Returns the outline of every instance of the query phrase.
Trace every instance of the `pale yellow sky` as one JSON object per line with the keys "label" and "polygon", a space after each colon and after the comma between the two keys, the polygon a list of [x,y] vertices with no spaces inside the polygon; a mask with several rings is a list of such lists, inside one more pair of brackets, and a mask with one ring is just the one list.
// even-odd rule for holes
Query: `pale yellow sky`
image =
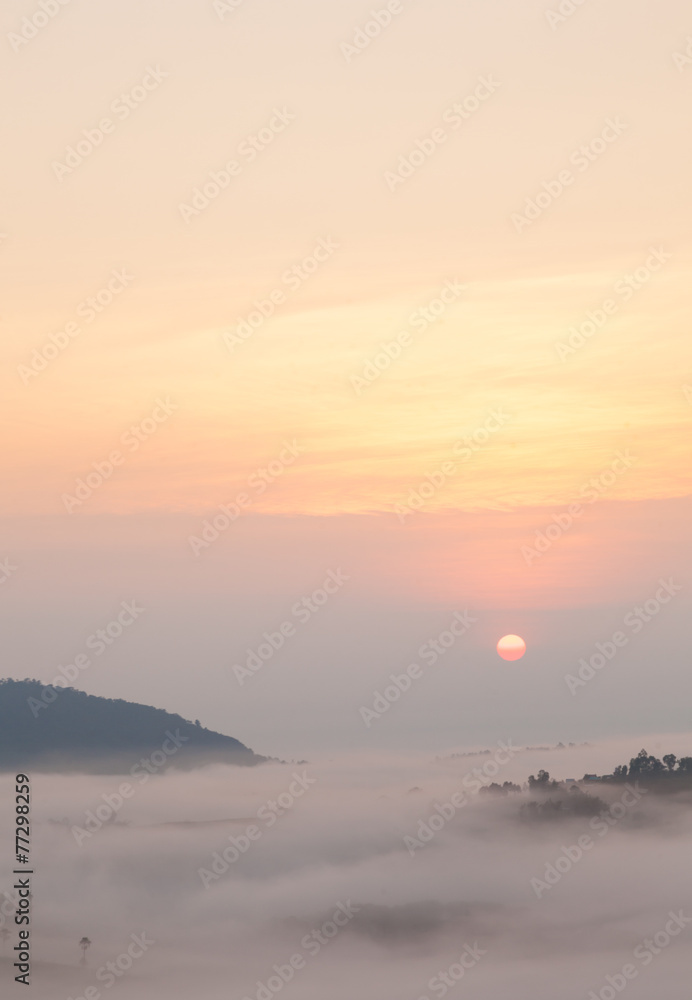
{"label": "pale yellow sky", "polygon": [[[688,301],[690,140],[686,129],[692,77],[672,62],[689,26],[685,3],[587,2],[554,30],[537,0],[500,8],[488,3],[411,3],[350,63],[340,48],[371,15],[355,0],[328,5],[311,0],[285,7],[249,0],[222,20],[211,3],[125,3],[113,7],[69,5],[14,52],[8,36],[2,74],[13,95],[2,114],[11,154],[3,159],[2,255],[4,259],[2,406],[5,432],[3,510],[8,513],[60,513],[67,494],[166,396],[176,410],[133,450],[78,512],[205,511],[241,492],[253,471],[276,459],[285,438],[298,440],[302,453],[255,502],[256,511],[329,514],[391,510],[501,405],[508,422],[453,472],[427,505],[428,512],[567,503],[624,448],[638,460],[608,491],[605,499],[677,498],[690,492]],[[198,215],[185,221],[179,208],[232,158],[236,173]],[[511,219],[567,168],[573,179],[521,233]],[[562,360],[556,347],[609,298],[615,304],[605,324]],[[274,293],[274,313],[231,351],[223,339]],[[373,382],[357,392],[353,381],[402,333],[407,345]],[[434,322],[421,324],[420,313],[451,280],[465,285]],[[421,146],[412,175],[391,191],[384,177]],[[35,9],[28,3],[2,13],[2,33],[14,32]],[[495,92],[472,104],[479,79],[498,81]],[[472,109],[460,125],[451,108]],[[93,311],[87,300],[101,292],[102,304]]]}

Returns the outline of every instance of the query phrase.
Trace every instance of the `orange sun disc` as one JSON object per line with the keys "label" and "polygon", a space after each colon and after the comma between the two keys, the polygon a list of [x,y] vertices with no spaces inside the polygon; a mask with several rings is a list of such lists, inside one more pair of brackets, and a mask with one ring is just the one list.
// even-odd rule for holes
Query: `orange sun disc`
{"label": "orange sun disc", "polygon": [[508,661],[518,660],[526,653],[526,644],[520,636],[511,634],[503,637],[497,642],[497,651],[500,657]]}

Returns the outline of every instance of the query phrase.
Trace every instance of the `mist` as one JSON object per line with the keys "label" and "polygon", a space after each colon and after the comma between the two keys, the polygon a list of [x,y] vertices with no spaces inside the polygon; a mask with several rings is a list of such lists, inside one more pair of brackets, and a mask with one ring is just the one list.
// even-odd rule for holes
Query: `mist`
{"label": "mist", "polygon": [[[527,821],[520,808],[530,797],[527,791],[503,797],[480,792],[493,781],[522,783],[542,766],[560,780],[611,767],[639,751],[631,741],[550,749],[524,749],[508,739],[486,747],[452,749],[439,757],[360,754],[250,768],[219,766],[152,777],[123,798],[118,791],[128,776],[33,776],[33,996],[53,1000],[110,995],[134,998],[205,996],[205,1000],[287,998],[345,1000],[356,993],[368,1000],[419,1000],[464,990],[481,1000],[510,995],[518,1000],[597,996],[628,967],[627,996],[678,1000],[689,948],[686,919],[692,912],[687,872],[692,818],[691,793],[663,796],[628,785],[596,788],[606,810],[605,820],[582,815],[550,821]],[[691,737],[652,737],[648,747],[663,746],[681,754],[692,749]],[[12,884],[5,875],[2,927],[11,927]],[[86,935],[93,943],[82,966],[78,942]],[[8,811],[2,817],[2,842],[11,841]],[[11,779],[4,775],[0,787],[9,802]]]}

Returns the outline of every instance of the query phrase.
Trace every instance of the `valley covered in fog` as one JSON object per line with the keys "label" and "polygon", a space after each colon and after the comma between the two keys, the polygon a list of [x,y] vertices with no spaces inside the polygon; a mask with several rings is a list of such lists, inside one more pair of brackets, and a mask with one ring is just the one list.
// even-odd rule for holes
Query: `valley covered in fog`
{"label": "valley covered in fog", "polygon": [[[33,775],[32,990],[37,1000],[97,1000],[101,997],[225,1000],[346,1000],[421,1000],[444,996],[522,1000],[611,1000],[623,991],[632,1000],[680,1000],[680,983],[687,981],[692,925],[689,848],[692,831],[692,790],[672,790],[663,795],[637,782],[562,784],[556,789],[526,788],[527,777],[546,769],[553,780],[608,773],[640,751],[631,740],[553,749],[522,749],[507,740],[482,752],[463,749],[433,758],[365,755],[245,768],[221,765],[149,775]],[[5,967],[16,939],[12,876],[3,868],[2,922]],[[666,735],[644,743],[655,755],[692,752],[691,737]],[[9,844],[12,832],[7,811],[2,816],[2,839]],[[484,790],[507,782],[524,788],[503,793]],[[12,775],[2,775],[3,795],[9,802]],[[79,941],[86,936],[91,943],[82,965]]]}

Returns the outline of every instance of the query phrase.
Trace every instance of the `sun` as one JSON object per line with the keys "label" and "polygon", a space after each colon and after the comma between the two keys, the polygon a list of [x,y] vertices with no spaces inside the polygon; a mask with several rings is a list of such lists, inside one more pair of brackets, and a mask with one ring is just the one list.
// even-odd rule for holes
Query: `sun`
{"label": "sun", "polygon": [[501,638],[497,644],[497,651],[500,657],[508,661],[518,660],[523,657],[526,651],[526,643],[521,637],[513,634],[509,634]]}

